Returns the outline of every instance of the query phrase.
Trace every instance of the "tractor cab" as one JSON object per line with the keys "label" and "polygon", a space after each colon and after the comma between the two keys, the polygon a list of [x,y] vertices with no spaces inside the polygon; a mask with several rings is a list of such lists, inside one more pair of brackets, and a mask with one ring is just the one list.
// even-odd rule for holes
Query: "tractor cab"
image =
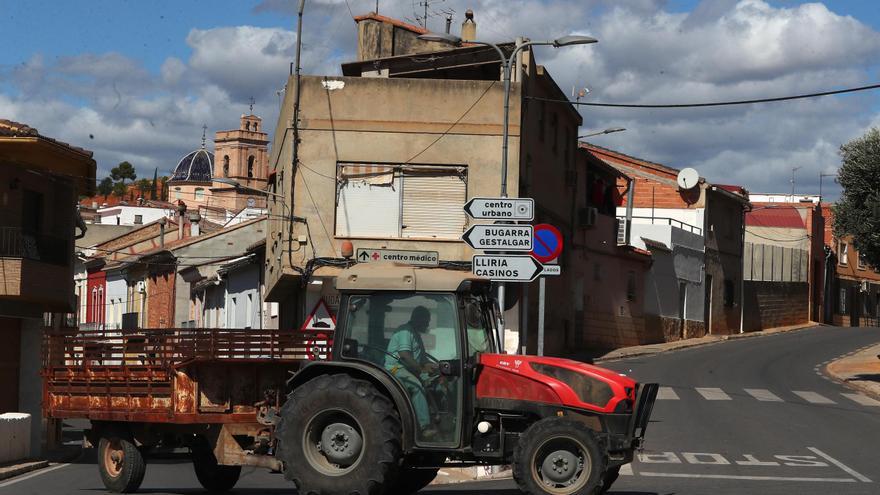
{"label": "tractor cab", "polygon": [[[441,466],[513,464],[515,477],[526,493],[592,494],[611,485],[621,465],[631,461],[634,449],[640,446],[657,391],[656,384],[641,385],[612,371],[567,359],[500,354],[495,325],[499,314],[488,282],[461,270],[363,264],[343,269],[336,278],[340,307],[330,360],[311,364],[300,370],[289,382],[292,391],[282,411],[279,452],[289,477],[305,492],[332,486],[346,493],[356,493],[359,480],[384,478],[390,493],[411,493],[431,481]],[[384,462],[390,450],[395,468],[380,476],[363,463]],[[303,457],[310,462],[292,462]]]}

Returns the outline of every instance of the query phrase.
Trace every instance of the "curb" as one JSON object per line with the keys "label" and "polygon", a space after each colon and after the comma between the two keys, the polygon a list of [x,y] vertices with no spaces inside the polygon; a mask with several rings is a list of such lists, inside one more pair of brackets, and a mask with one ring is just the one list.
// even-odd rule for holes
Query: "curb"
{"label": "curb", "polygon": [[44,460],[36,461],[23,462],[18,464],[0,467],[0,480],[4,480],[37,470],[45,468],[49,466],[49,462]]}
{"label": "curb", "polygon": [[822,327],[827,325],[817,323],[807,324],[809,325],[788,327],[780,330],[767,330],[738,334],[714,336],[712,339],[700,338],[705,340],[697,342],[677,341],[684,343],[677,345],[672,345],[668,348],[664,349],[649,349],[641,351],[637,350],[617,356],[609,357],[598,357],[593,360],[594,363],[611,362],[636,357],[640,357],[653,355],[715,344],[726,341],[753,338],[763,337]]}
{"label": "curb", "polygon": [[852,351],[827,362],[823,368],[824,374],[832,380],[850,389],[864,394],[876,400],[880,400],[880,392],[869,386],[867,386],[859,381],[849,381],[849,376],[832,372],[831,369],[832,365],[848,359],[856,355],[873,348],[879,348],[871,353],[876,354],[880,349],[880,343],[875,343]]}

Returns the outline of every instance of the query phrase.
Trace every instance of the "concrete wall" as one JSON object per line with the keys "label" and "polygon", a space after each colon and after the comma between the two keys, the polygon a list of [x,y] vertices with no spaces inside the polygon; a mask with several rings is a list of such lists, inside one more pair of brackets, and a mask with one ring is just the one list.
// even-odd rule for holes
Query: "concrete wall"
{"label": "concrete wall", "polygon": [[[101,224],[118,225],[126,225],[128,226],[146,224],[157,220],[164,217],[173,219],[175,216],[175,210],[162,208],[126,205],[118,205],[116,206],[98,209],[96,221]],[[137,215],[141,215],[141,221],[137,224],[135,220]]]}
{"label": "concrete wall", "polygon": [[5,413],[0,415],[0,447],[0,464],[25,459],[31,456],[31,437],[30,432],[31,428],[32,418],[30,414],[22,413]]}
{"label": "concrete wall", "polygon": [[19,407],[17,412],[31,414],[30,429],[30,451],[29,456],[39,456],[44,452],[45,442],[44,432],[46,428],[47,420],[42,417],[42,382],[40,374],[41,368],[41,354],[43,323],[42,319],[28,318],[22,320],[20,350],[21,361],[19,379]]}
{"label": "concrete wall", "polygon": [[[302,92],[300,166],[294,177],[290,170],[292,148],[288,128],[293,107],[294,79],[288,82],[285,100],[279,119],[270,162],[280,164],[275,192],[284,195],[296,216],[304,217],[309,227],[302,223],[294,223],[293,246],[288,241],[287,223],[280,220],[289,212],[279,201],[271,201],[267,255],[269,261],[266,282],[270,300],[283,298],[272,294],[283,272],[291,278],[298,278],[289,261],[300,267],[314,254],[318,257],[339,257],[342,238],[334,236],[337,193],[337,163],[344,162],[395,164],[406,163],[467,166],[467,197],[498,195],[499,187],[503,87],[498,81],[476,81],[339,77],[303,77]],[[469,260],[475,252],[459,240],[424,240],[351,238],[356,247],[379,247],[438,251],[441,260]],[[510,141],[509,162],[519,163],[520,86],[514,83],[511,96]],[[511,165],[508,172],[511,196],[515,196],[519,175],[517,166]],[[288,256],[288,250],[305,252],[310,256]],[[296,242],[302,236],[305,243]]]}
{"label": "concrete wall", "polygon": [[802,282],[779,282],[745,281],[745,292],[744,331],[756,331],[776,327],[794,325],[809,322],[809,287],[806,281]]}

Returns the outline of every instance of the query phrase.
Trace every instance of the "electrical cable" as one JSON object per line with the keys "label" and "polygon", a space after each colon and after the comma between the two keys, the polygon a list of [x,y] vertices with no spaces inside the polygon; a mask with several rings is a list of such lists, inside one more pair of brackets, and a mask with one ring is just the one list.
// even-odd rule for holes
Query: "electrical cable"
{"label": "electrical cable", "polygon": [[573,105],[585,106],[619,108],[637,108],[654,109],[681,108],[694,108],[741,105],[786,101],[850,93],[871,90],[880,89],[880,84],[874,84],[872,85],[812,93],[779,97],[714,102],[696,103],[662,104],[627,104],[573,101],[531,96],[525,96],[526,99],[555,103],[565,103]]}

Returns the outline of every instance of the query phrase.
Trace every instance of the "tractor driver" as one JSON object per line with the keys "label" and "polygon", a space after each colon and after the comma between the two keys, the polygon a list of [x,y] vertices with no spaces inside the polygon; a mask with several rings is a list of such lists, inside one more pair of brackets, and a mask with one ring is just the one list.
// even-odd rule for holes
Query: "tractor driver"
{"label": "tractor driver", "polygon": [[416,306],[412,311],[410,320],[397,328],[390,338],[385,359],[385,368],[403,384],[410,397],[422,436],[428,438],[435,436],[437,432],[430,426],[431,418],[425,389],[420,376],[437,372],[437,365],[427,360],[423,342],[421,334],[427,332],[431,317],[429,310],[423,306]]}

